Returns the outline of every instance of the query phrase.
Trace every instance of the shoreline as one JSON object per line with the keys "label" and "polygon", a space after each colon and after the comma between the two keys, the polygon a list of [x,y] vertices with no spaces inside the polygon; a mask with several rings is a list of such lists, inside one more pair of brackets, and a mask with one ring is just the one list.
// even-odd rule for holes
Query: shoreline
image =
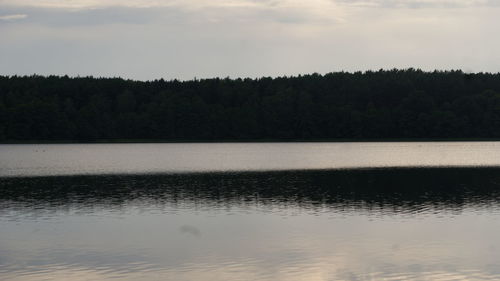
{"label": "shoreline", "polygon": [[155,139],[109,139],[87,140],[84,141],[80,140],[21,140],[1,141],[0,145],[15,144],[110,144],[133,143],[323,143],[327,142],[332,143],[339,143],[350,142],[357,143],[384,142],[388,143],[399,142],[498,142],[500,139],[496,138],[410,138],[358,139],[351,139],[348,138],[344,139],[265,139],[245,139],[229,140],[225,139],[217,140],[203,139],[199,140],[181,139],[177,140]]}

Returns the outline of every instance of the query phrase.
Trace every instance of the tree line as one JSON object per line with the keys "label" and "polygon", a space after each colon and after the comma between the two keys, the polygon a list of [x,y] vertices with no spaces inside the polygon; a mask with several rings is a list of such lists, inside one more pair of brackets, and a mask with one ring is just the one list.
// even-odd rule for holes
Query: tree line
{"label": "tree line", "polygon": [[245,79],[196,79],[188,81],[169,80],[139,81],[109,78],[54,76],[0,76],[0,141],[86,141],[140,139],[175,141],[279,140],[393,139],[416,138],[500,138],[500,74],[484,73],[465,73],[461,71],[441,71],[427,72],[415,69],[360,72],[340,72],[271,78]]}

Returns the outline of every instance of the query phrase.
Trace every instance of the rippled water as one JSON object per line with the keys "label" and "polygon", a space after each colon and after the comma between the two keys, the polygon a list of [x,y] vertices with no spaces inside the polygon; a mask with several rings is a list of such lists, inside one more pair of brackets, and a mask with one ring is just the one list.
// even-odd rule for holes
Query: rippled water
{"label": "rippled water", "polygon": [[0,176],[34,176],[57,175],[106,174],[127,174],[232,171],[257,171],[356,168],[391,167],[434,167],[451,166],[455,167],[488,166],[500,166],[500,142],[394,142],[392,143],[203,143],[137,144],[64,144],[42,145],[0,145]]}
{"label": "rippled water", "polygon": [[166,175],[88,176],[0,178],[0,280],[206,280],[500,280],[500,168],[443,168],[439,169],[386,169],[188,174]]}

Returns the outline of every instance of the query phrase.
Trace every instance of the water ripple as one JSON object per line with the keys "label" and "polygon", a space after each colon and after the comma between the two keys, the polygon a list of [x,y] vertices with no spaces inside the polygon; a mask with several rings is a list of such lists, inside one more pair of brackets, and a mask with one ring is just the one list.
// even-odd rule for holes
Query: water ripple
{"label": "water ripple", "polygon": [[183,175],[19,178],[0,179],[0,279],[6,280],[232,280],[500,280],[500,242],[497,237],[500,230],[500,174],[498,169],[406,169],[400,170],[375,170]]}

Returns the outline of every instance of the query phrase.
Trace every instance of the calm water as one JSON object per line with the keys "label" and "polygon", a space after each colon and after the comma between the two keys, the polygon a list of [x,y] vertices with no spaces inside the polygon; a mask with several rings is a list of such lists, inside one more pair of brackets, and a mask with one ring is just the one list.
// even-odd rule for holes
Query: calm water
{"label": "calm water", "polygon": [[500,166],[500,142],[406,142],[404,143],[220,143],[178,144],[92,144],[18,145],[0,145],[0,176],[32,176],[55,175],[105,174],[137,174],[224,171],[259,171],[382,167],[487,166]]}
{"label": "calm water", "polygon": [[[299,280],[500,280],[500,167],[500,144],[490,143],[316,144],[212,144],[203,149],[204,144],[130,145],[0,145],[0,246],[0,280]],[[399,167],[405,168],[369,169],[333,169],[353,167]],[[447,166],[447,168],[414,168],[421,166]],[[301,171],[269,171],[292,168]]]}

